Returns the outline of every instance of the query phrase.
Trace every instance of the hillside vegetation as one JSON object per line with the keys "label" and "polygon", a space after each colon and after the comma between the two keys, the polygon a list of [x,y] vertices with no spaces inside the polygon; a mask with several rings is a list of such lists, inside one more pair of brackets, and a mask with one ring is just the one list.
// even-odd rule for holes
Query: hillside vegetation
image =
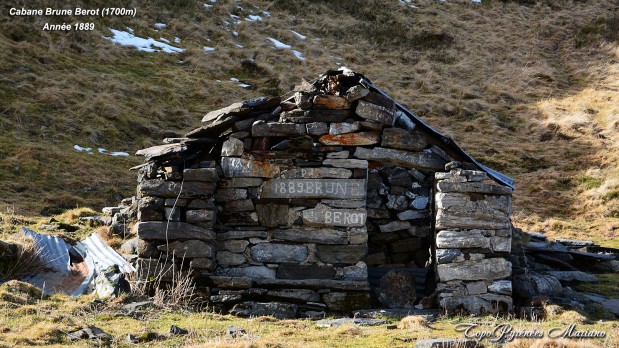
{"label": "hillside vegetation", "polygon": [[[233,102],[262,95],[284,95],[303,79],[310,81],[328,69],[344,66],[360,72],[434,127],[447,134],[481,162],[517,179],[514,201],[515,225],[552,234],[591,238],[609,246],[619,233],[619,4],[610,0],[572,1],[485,1],[480,4],[464,1],[414,1],[409,4],[395,0],[292,1],[164,0],[123,2],[122,7],[138,9],[135,17],[9,17],[8,8],[61,8],[52,1],[11,1],[3,4],[0,19],[0,205],[1,211],[25,215],[55,214],[77,206],[103,207],[133,194],[136,175],[127,169],[142,162],[133,152],[199,126],[202,114]],[[110,42],[111,29],[130,31],[141,38],[166,39],[183,53],[145,52]],[[79,21],[96,23],[94,31],[41,31],[45,23],[74,23]],[[106,1],[68,1],[63,7],[102,8],[111,5]],[[132,153],[130,157],[115,157],[98,153],[97,148]],[[93,148],[93,155],[73,149],[73,145]],[[291,48],[277,48],[269,38],[288,44]]]}

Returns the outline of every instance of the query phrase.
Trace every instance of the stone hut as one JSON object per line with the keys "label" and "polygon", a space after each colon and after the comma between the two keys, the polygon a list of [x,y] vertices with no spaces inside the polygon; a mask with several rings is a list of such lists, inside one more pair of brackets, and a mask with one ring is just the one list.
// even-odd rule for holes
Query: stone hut
{"label": "stone hut", "polygon": [[184,138],[166,138],[163,145],[137,151],[147,159],[139,168],[137,193],[139,222],[134,226],[139,238],[137,268],[140,279],[156,277],[165,282],[179,274],[194,277],[200,294],[213,306],[239,315],[268,314],[291,316],[318,317],[327,312],[346,312],[369,307],[410,308],[442,307],[450,311],[463,310],[474,314],[512,311],[511,264],[507,259],[511,248],[511,198],[513,180],[476,162],[449,138],[437,132],[358,73],[343,68],[320,76],[314,83],[299,86],[288,99],[262,97],[240,102],[204,115],[202,126],[188,133]]}

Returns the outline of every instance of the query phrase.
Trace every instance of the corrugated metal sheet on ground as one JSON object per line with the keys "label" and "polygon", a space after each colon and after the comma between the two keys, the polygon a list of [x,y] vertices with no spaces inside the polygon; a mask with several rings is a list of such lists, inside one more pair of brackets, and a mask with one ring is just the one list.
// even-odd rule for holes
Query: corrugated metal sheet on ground
{"label": "corrugated metal sheet on ground", "polygon": [[60,292],[67,293],[76,296],[84,293],[95,278],[98,273],[110,266],[117,264],[123,273],[135,272],[135,268],[128,263],[125,259],[111,248],[95,233],[86,238],[83,242],[78,242],[86,248],[86,256],[84,260],[88,268],[88,274],[77,288],[68,289],[66,285],[68,278],[77,276],[72,271],[70,262],[69,249],[72,247],[60,237],[40,234],[24,227],[23,230],[25,234],[33,238],[37,246],[41,251],[41,258],[44,264],[48,266],[49,271],[45,271],[23,277],[21,280],[27,282],[40,288],[47,294]]}
{"label": "corrugated metal sheet on ground", "polygon": [[119,254],[110,247],[99,237],[97,233],[93,233],[83,241],[79,243],[85,246],[87,250],[87,259],[90,259],[94,262],[95,270],[98,273],[115,264],[119,266],[121,272],[125,273],[136,272],[135,268],[131,265]]}
{"label": "corrugated metal sheet on ground", "polygon": [[71,268],[70,263],[70,257],[68,251],[71,246],[59,237],[48,235],[40,234],[24,227],[23,230],[25,234],[33,238],[36,244],[38,249],[40,249],[40,258],[47,267],[61,273],[68,274]]}

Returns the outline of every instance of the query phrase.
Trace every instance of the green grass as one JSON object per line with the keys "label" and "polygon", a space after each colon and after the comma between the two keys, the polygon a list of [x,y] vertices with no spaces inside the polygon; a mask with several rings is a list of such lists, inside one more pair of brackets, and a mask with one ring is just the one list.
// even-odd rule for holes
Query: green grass
{"label": "green grass", "polygon": [[579,291],[589,292],[599,294],[609,298],[619,298],[619,294],[616,289],[619,289],[619,278],[616,273],[610,273],[606,274],[596,274],[600,282],[594,283],[581,283],[576,286],[576,289]]}

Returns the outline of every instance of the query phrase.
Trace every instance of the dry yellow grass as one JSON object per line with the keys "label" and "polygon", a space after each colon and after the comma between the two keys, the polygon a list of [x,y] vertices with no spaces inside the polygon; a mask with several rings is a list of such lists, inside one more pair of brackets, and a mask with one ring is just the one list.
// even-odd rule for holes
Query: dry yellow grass
{"label": "dry yellow grass", "polygon": [[424,330],[429,328],[428,322],[425,317],[421,316],[409,316],[402,318],[398,324],[398,329],[413,330]]}

